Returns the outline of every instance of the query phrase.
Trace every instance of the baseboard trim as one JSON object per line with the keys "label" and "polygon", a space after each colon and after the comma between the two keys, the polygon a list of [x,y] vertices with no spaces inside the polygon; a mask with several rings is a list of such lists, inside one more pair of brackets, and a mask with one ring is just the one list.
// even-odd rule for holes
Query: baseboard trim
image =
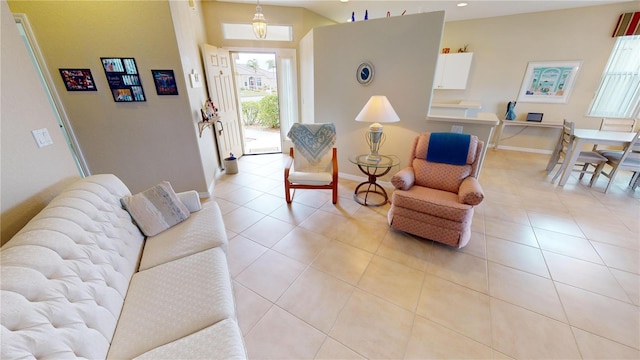
{"label": "baseboard trim", "polygon": [[503,150],[516,151],[533,153],[546,154],[551,154],[552,152],[551,150],[541,149],[529,148],[521,147],[509,146],[499,145],[498,147],[493,149],[499,150]]}

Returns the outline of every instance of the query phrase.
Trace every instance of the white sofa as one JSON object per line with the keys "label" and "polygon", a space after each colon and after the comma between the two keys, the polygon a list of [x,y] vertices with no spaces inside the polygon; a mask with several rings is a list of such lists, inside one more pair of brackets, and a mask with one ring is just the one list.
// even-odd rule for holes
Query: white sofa
{"label": "white sofa", "polygon": [[196,191],[177,194],[191,213],[188,219],[153,237],[145,238],[119,200],[131,192],[115,175],[95,175],[76,182],[53,200],[1,249],[1,346],[0,359],[64,359],[69,358],[108,359],[241,359],[247,356],[236,319],[232,287],[226,257],[227,238],[219,206],[211,199],[202,208]]}

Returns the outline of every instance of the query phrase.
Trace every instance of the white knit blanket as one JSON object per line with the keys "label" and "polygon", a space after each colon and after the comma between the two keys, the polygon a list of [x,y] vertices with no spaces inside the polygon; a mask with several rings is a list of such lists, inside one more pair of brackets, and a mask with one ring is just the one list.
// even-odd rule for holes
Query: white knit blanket
{"label": "white knit blanket", "polygon": [[292,141],[296,147],[297,152],[301,153],[310,163],[318,162],[322,158],[324,154],[332,148],[336,140],[336,131],[333,123],[305,124],[294,123],[289,131],[288,136]]}

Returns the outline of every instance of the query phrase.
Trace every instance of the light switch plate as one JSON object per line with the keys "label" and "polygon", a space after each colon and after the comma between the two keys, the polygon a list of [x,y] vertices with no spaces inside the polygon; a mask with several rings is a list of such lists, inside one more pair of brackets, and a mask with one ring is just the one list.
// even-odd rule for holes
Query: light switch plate
{"label": "light switch plate", "polygon": [[32,134],[35,140],[38,147],[40,148],[53,144],[52,138],[50,136],[47,129],[45,128],[41,128],[43,129],[32,130]]}
{"label": "light switch plate", "polygon": [[202,87],[202,82],[200,74],[193,72],[189,74],[189,77],[192,89],[193,88],[198,88]]}

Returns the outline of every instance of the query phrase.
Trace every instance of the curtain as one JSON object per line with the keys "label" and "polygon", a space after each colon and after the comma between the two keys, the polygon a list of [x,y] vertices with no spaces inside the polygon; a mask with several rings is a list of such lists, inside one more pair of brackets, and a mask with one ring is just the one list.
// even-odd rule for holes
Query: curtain
{"label": "curtain", "polygon": [[612,37],[626,36],[635,35],[640,35],[640,12],[634,12],[632,13],[625,13],[620,16],[616,27],[614,33],[613,31]]}

